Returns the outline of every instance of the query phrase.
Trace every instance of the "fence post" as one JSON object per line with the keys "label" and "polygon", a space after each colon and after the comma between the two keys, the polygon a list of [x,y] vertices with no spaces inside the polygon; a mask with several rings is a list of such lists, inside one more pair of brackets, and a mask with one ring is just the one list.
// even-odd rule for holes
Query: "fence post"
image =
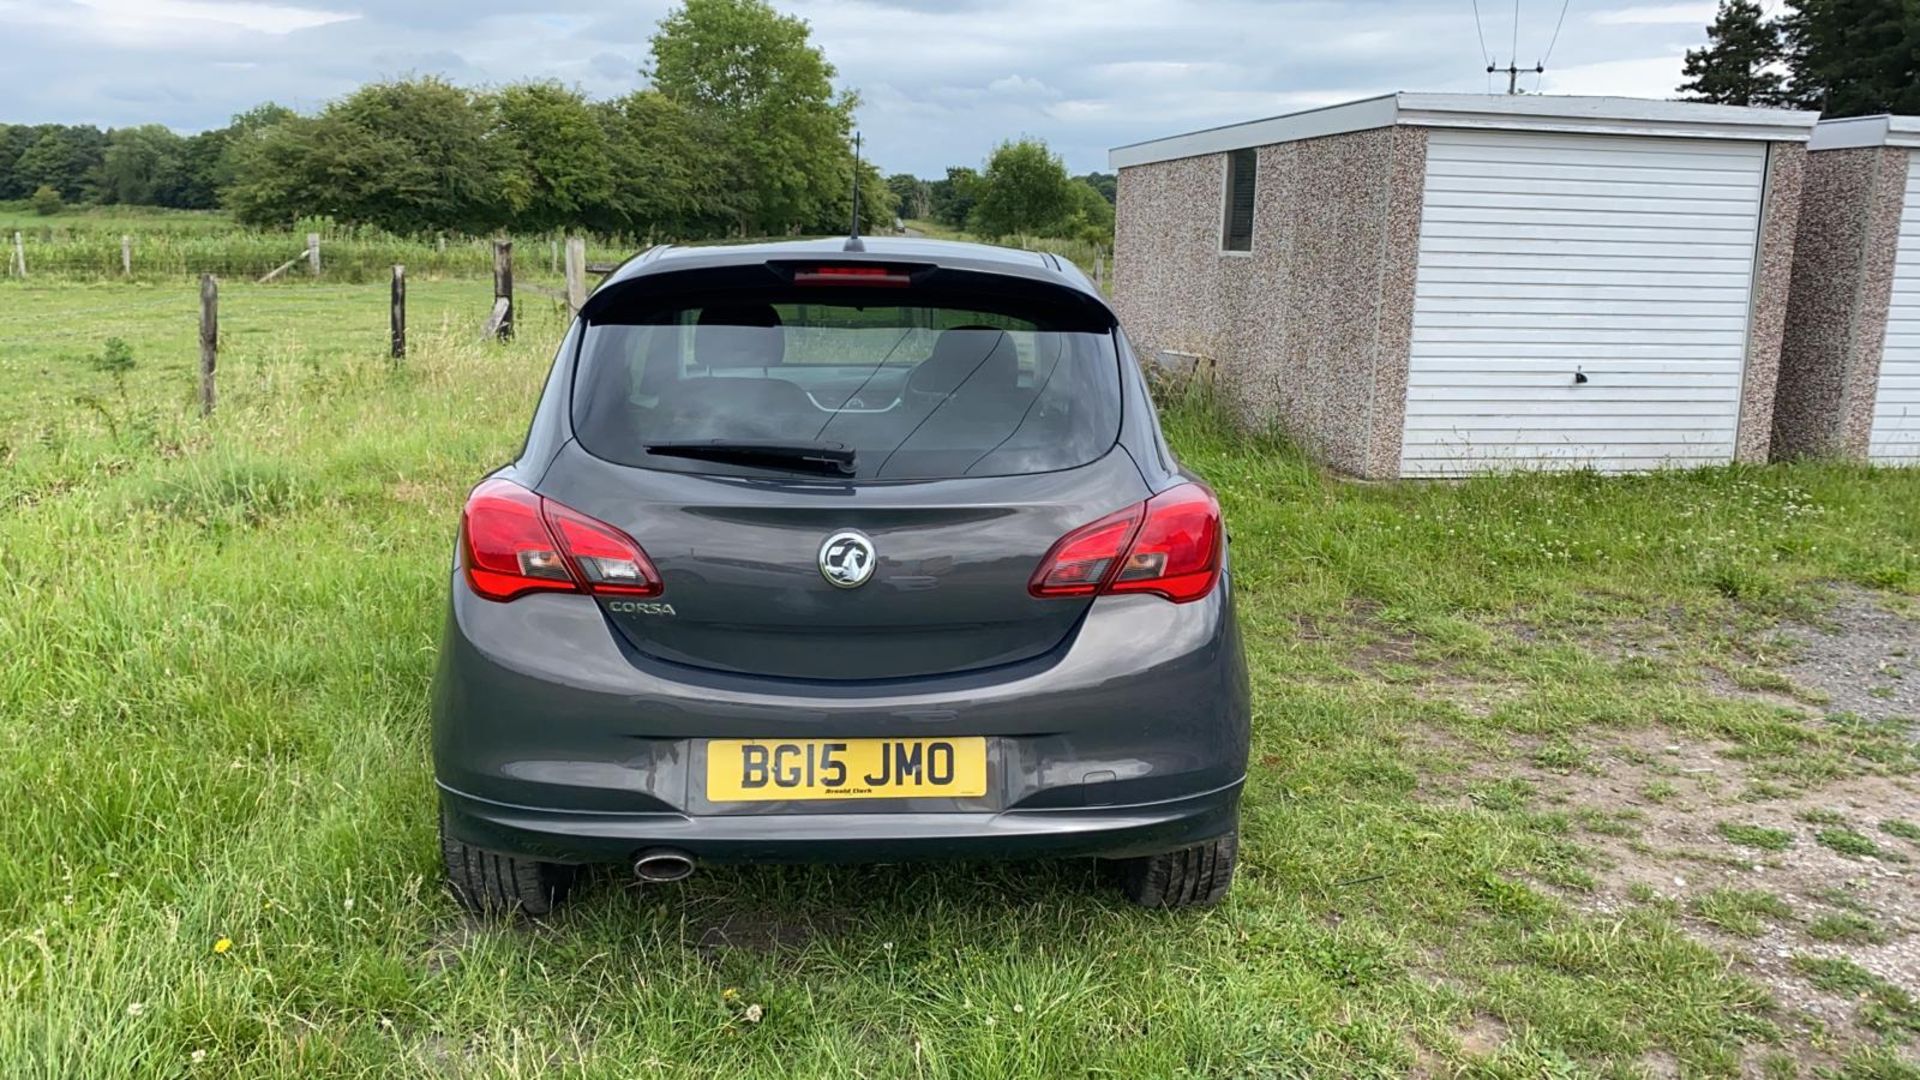
{"label": "fence post", "polygon": [[1104,253],[1096,253],[1094,268],[1094,281],[1097,291],[1104,292],[1105,264]]}
{"label": "fence post", "polygon": [[511,240],[497,240],[494,244],[494,328],[499,339],[503,342],[511,340],[513,335],[513,246]]}
{"label": "fence post", "polygon": [[218,346],[218,285],[214,274],[202,274],[200,286],[200,354],[199,393],[202,416],[209,416],[213,413],[216,399],[215,380]]}
{"label": "fence post", "polygon": [[566,241],[565,282],[569,315],[577,315],[584,304],[586,295],[585,276],[586,272],[585,239],[577,236],[569,236]]}
{"label": "fence post", "polygon": [[559,273],[560,269],[560,248],[559,239],[550,239],[550,273]]}
{"label": "fence post", "polygon": [[317,278],[320,274],[322,269],[320,248],[320,233],[308,233],[307,238],[307,258],[311,274]]}
{"label": "fence post", "polygon": [[14,234],[14,243],[13,262],[17,263],[19,276],[23,279],[27,277],[27,269],[24,251],[23,235],[17,229]]}
{"label": "fence post", "polygon": [[131,235],[123,234],[121,241],[121,258],[123,269],[123,276],[131,277],[132,245]]}
{"label": "fence post", "polygon": [[405,269],[404,264],[394,264],[392,272],[390,317],[391,358],[402,359],[406,354],[406,292]]}

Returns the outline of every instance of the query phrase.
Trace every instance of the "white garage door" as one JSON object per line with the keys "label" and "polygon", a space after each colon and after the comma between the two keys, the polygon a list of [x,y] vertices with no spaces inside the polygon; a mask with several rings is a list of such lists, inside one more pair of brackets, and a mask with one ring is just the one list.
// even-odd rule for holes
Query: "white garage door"
{"label": "white garage door", "polygon": [[1910,158],[1904,211],[1897,250],[1894,283],[1869,446],[1870,459],[1883,464],[1920,464],[1920,152]]}
{"label": "white garage door", "polygon": [[1734,453],[1766,155],[1764,144],[1713,140],[1434,130],[1429,143],[1402,459],[1403,476],[1441,476],[1497,468],[1588,467],[1611,472],[1728,462]]}

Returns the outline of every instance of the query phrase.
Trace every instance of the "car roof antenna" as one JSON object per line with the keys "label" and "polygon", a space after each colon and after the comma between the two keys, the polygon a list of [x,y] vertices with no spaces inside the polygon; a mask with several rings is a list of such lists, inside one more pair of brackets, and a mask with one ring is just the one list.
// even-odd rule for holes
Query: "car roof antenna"
{"label": "car roof antenna", "polygon": [[860,205],[861,135],[857,130],[854,137],[854,155],[852,175],[852,213],[850,234],[842,250],[849,252],[865,252],[865,246],[860,237]]}

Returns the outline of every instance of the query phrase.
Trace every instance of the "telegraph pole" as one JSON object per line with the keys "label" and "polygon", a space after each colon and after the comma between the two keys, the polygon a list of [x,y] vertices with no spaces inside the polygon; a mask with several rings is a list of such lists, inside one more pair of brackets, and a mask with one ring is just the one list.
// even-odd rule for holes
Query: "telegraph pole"
{"label": "telegraph pole", "polygon": [[1510,60],[1509,66],[1500,68],[1490,62],[1486,70],[1490,74],[1503,72],[1509,75],[1508,95],[1516,95],[1520,93],[1517,84],[1517,76],[1523,71],[1530,70],[1536,74],[1541,74],[1545,71],[1543,64],[1537,63],[1533,69],[1522,69]]}

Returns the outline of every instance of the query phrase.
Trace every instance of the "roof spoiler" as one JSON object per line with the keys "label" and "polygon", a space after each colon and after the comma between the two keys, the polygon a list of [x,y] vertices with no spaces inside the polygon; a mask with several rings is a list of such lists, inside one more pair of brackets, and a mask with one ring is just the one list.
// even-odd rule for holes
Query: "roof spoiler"
{"label": "roof spoiler", "polygon": [[750,298],[759,302],[867,302],[876,306],[934,304],[959,307],[971,303],[984,310],[1026,318],[1043,325],[1105,333],[1119,325],[1116,316],[1100,297],[1056,279],[984,268],[908,261],[869,254],[839,252],[750,262],[689,262],[683,266],[649,266],[635,273],[610,279],[590,295],[579,314],[589,322],[620,323],[666,307],[741,302]]}

